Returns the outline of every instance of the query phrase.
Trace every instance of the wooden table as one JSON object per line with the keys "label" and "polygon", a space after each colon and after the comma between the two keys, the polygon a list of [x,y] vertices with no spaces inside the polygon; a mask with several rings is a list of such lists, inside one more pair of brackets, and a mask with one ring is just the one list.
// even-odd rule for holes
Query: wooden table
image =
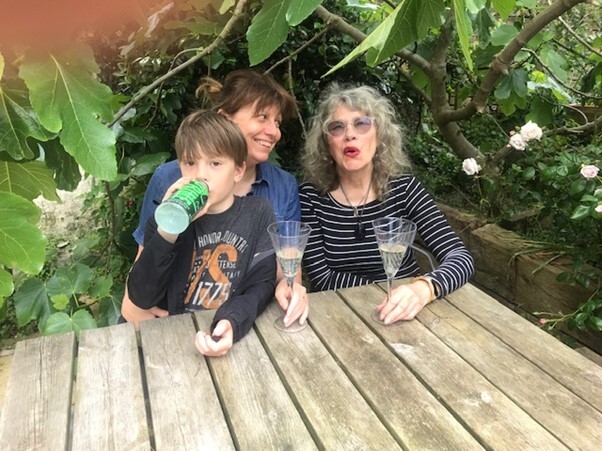
{"label": "wooden table", "polygon": [[424,309],[417,320],[387,327],[371,321],[370,312],[385,293],[374,285],[311,295],[310,327],[297,334],[281,333],[272,326],[279,312],[275,304],[257,320],[256,326],[226,357],[204,359],[193,347],[196,326],[206,329],[212,319],[209,312],[144,322],[138,335],[129,324],[81,332],[79,342],[72,333],[26,340],[17,344],[0,424],[0,450],[42,449],[46,450],[229,449],[255,450],[278,449],[440,449],[539,449],[602,449],[602,368],[561,343],[470,285]]}

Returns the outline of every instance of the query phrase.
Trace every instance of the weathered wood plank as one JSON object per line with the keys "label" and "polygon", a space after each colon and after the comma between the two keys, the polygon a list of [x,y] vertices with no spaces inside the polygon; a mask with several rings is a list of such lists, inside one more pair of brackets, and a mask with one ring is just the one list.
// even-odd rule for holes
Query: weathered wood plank
{"label": "weathered wood plank", "polygon": [[55,450],[66,449],[68,441],[68,426],[69,422],[75,348],[75,337],[73,332],[59,335],[29,339],[17,343],[12,363],[11,373],[9,377],[4,405],[0,419],[0,450]]}
{"label": "weathered wood plank", "polygon": [[325,449],[364,449],[385,450],[400,449],[399,445],[387,430],[335,360],[321,342],[310,327],[300,332],[294,333],[282,332],[275,328],[273,323],[281,313],[278,306],[274,303],[256,320],[256,326],[261,339],[267,344],[270,353],[295,400],[308,422],[319,447]]}
{"label": "weathered wood plank", "polygon": [[449,295],[448,300],[454,305],[500,339],[562,384],[571,391],[602,412],[602,367],[576,352],[552,336],[497,302],[496,300],[469,284],[458,291]]}
{"label": "weathered wood plank", "polygon": [[423,310],[419,316],[419,320],[473,367],[569,448],[597,450],[602,442],[602,414],[522,356],[448,302],[433,302]]}
{"label": "weathered wood plank", "polygon": [[[335,293],[331,292],[310,293],[311,317],[312,327],[332,352],[358,388],[374,407],[378,415],[388,428],[407,449],[484,449],[476,440],[403,364],[379,338],[343,302]],[[373,286],[346,291],[348,295],[365,304],[365,300],[382,296],[382,291]]]}
{"label": "weathered wood plank", "polygon": [[[557,450],[565,448],[560,442],[459,356],[423,325],[418,321],[409,321],[390,326],[382,326],[372,321],[370,315],[376,302],[366,301],[370,299],[380,299],[383,293],[373,285],[349,290],[340,290],[344,300],[356,310],[392,348],[402,360],[454,414],[488,449],[511,450],[519,449],[524,450]],[[451,432],[443,430],[436,433],[446,436]],[[312,301],[312,313],[316,310]],[[398,384],[398,390],[402,390],[402,384]],[[383,402],[379,401],[377,405],[381,406]]]}
{"label": "weathered wood plank", "polygon": [[150,449],[149,435],[136,335],[132,324],[127,323],[121,325],[81,331],[78,355],[78,366],[74,392],[73,439],[72,450],[100,449],[107,450],[133,450]]}
{"label": "weathered wood plank", "polygon": [[187,314],[149,321],[141,322],[140,333],[156,450],[175,449],[227,450],[235,448],[227,424],[204,357],[195,349],[194,340],[196,331],[191,315]]}
{"label": "weathered wood plank", "polygon": [[[225,408],[235,436],[238,448],[244,450],[314,450],[316,446],[300,415],[292,401],[255,332],[251,330],[245,337],[235,344],[226,356],[207,359],[222,397]],[[198,312],[196,316],[200,329],[209,330],[213,312]]]}

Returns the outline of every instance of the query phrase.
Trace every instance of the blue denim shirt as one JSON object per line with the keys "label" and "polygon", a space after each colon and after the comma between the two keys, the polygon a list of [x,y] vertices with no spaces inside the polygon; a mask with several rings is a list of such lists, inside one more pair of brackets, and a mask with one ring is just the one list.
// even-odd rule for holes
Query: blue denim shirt
{"label": "blue denim shirt", "polygon": [[[291,174],[267,162],[256,166],[256,178],[251,187],[251,191],[248,195],[262,196],[270,200],[277,220],[300,220],[301,213],[297,181]],[[144,241],[144,229],[149,218],[154,212],[169,187],[182,176],[177,160],[160,165],[152,176],[143,201],[138,228],[134,231],[133,236],[138,244],[143,245]]]}

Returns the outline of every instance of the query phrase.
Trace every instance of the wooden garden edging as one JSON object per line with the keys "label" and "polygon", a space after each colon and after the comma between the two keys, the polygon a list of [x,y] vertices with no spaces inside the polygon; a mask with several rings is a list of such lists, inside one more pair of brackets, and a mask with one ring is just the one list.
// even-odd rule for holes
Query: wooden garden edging
{"label": "wooden garden edging", "polygon": [[[579,286],[570,286],[556,281],[557,275],[570,268],[565,264],[554,262],[546,264],[550,257],[535,253],[520,254],[528,245],[520,236],[493,224],[488,224],[479,218],[442,204],[438,204],[453,228],[461,237],[465,244],[470,250],[475,260],[476,271],[473,281],[486,289],[491,291],[509,303],[528,312],[568,313],[574,310],[592,294],[593,289],[587,290]],[[563,326],[562,330],[568,333],[597,352],[602,354],[602,334],[590,332],[570,331]]]}

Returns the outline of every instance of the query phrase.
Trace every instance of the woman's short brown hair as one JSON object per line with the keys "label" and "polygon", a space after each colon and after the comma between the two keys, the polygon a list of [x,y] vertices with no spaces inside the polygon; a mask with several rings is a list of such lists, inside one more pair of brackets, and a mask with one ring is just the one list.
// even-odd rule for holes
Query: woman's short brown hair
{"label": "woman's short brown hair", "polygon": [[294,97],[269,74],[261,73],[251,69],[241,69],[230,72],[226,77],[223,84],[212,78],[204,77],[196,91],[196,96],[208,100],[215,111],[222,110],[229,115],[233,115],[239,110],[250,105],[255,105],[256,113],[274,105],[278,108],[283,119],[288,119],[297,115],[297,105]]}

